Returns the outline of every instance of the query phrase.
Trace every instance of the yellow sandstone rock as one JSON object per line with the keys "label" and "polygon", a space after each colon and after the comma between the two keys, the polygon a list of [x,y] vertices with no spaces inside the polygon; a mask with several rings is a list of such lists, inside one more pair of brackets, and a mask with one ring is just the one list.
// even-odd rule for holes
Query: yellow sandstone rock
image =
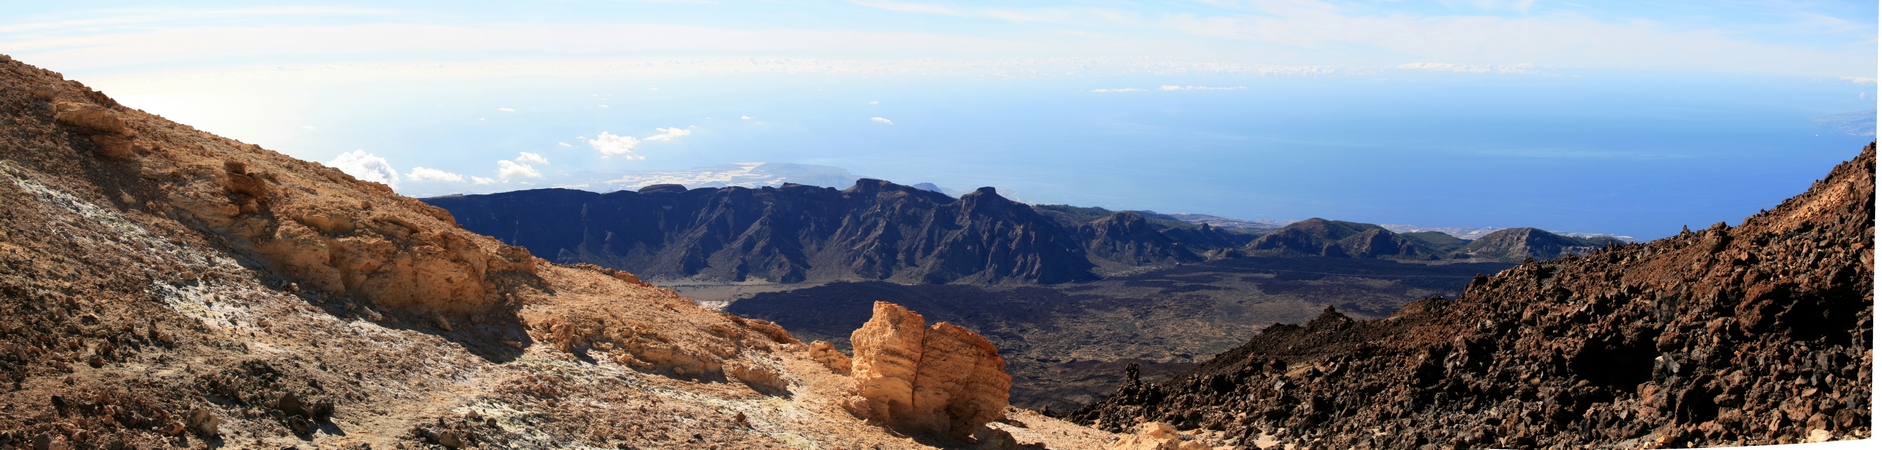
{"label": "yellow sandstone rock", "polygon": [[1007,403],[1011,379],[1004,371],[1004,361],[994,346],[983,337],[956,325],[939,323],[927,328],[921,315],[893,303],[876,302],[872,318],[852,334],[851,341],[855,351],[850,373],[856,382],[856,395],[847,405],[852,412],[906,432],[932,434],[966,440],[983,424],[999,419]]}

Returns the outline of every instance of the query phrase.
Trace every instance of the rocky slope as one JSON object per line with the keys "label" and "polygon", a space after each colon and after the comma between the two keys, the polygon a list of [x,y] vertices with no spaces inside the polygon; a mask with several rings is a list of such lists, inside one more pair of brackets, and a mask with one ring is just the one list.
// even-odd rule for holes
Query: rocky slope
{"label": "rocky slope", "polygon": [[[193,129],[123,105],[60,75],[0,56],[0,313],[0,433],[0,446],[47,448],[265,447],[368,448],[456,447],[559,448],[572,446],[686,448],[882,447],[919,448],[963,442],[895,433],[857,418],[842,407],[855,393],[850,377],[833,372],[777,325],[704,310],[669,290],[653,287],[624,272],[594,266],[549,264],[523,250],[459,228],[449,213],[334,170]],[[1103,443],[1107,435],[1008,409],[1013,424],[989,424],[1022,442]]]}
{"label": "rocky slope", "polygon": [[1187,229],[1173,237],[1135,212],[1118,213],[1093,222],[1069,222],[1064,211],[1034,208],[1001,197],[989,187],[958,197],[866,178],[846,190],[787,184],[781,187],[694,189],[663,185],[606,194],[552,189],[426,199],[454,214],[465,227],[566,263],[587,262],[663,279],[685,278],[736,281],[752,279],[786,283],[839,280],[885,280],[922,283],[1053,283],[1097,279],[1101,266],[1120,267],[1198,261],[1207,249],[1195,250],[1194,245],[1242,244],[1235,234],[1207,228]]}
{"label": "rocky slope", "polygon": [[1764,444],[1870,437],[1873,342],[1875,148],[1873,143],[1855,159],[1838,166],[1804,193],[1732,227],[1723,224],[1647,243],[1610,247],[1585,255],[1523,265],[1472,282],[1458,300],[1435,298],[1415,302],[1384,319],[1355,321],[1331,309],[1304,326],[1276,325],[1189,373],[1163,384],[1127,383],[1110,398],[1070,414],[1075,420],[1117,430],[1153,420],[1221,432],[1232,444],[1266,448],[1283,442],[1322,448],[1501,447],[1653,447]]}

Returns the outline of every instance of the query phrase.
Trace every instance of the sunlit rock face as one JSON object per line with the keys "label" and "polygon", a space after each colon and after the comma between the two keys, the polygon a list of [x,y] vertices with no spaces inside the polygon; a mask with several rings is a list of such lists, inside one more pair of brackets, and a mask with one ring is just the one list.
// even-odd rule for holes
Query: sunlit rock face
{"label": "sunlit rock face", "polygon": [[893,303],[877,302],[871,319],[851,335],[855,352],[850,372],[856,381],[856,394],[847,405],[853,413],[910,433],[931,434],[967,440],[982,424],[999,419],[1007,403],[1011,379],[996,348],[983,337],[956,325],[941,322],[927,327],[921,315]]}

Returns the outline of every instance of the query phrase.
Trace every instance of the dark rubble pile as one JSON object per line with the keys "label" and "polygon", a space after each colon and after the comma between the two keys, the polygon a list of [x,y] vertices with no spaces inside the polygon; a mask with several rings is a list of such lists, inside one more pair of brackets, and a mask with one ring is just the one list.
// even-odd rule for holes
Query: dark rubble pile
{"label": "dark rubble pile", "polygon": [[1458,300],[1435,298],[1414,302],[1385,320],[1353,321],[1332,310],[1305,326],[1277,325],[1189,373],[1163,384],[1128,383],[1109,399],[1070,413],[1070,419],[1116,431],[1150,420],[1215,430],[1244,447],[1293,442],[1312,448],[1515,447],[1675,447],[1787,443],[1870,437],[1875,148],[1873,142],[1856,159],[1842,164],[1804,193],[1733,228],[1723,224],[1643,244],[1609,247],[1586,256],[1527,263],[1494,276],[1476,278]]}

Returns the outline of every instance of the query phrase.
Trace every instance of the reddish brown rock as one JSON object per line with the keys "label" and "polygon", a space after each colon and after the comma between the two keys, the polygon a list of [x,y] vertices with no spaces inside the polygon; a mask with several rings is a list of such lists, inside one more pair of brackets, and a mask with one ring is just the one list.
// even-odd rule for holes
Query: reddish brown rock
{"label": "reddish brown rock", "polygon": [[1719,446],[1869,438],[1871,434],[1876,150],[1873,143],[1853,160],[1839,165],[1805,192],[1732,228],[1724,223],[1647,243],[1610,246],[1585,255],[1526,264],[1470,282],[1460,299],[1431,298],[1411,303],[1384,320],[1353,321],[1333,310],[1305,325],[1278,324],[1186,374],[1160,384],[1129,383],[1108,399],[1071,413],[1073,420],[1119,431],[1149,421],[1167,422],[1182,430],[1218,430],[1240,445],[1262,442],[1319,448],[1541,448]]}

